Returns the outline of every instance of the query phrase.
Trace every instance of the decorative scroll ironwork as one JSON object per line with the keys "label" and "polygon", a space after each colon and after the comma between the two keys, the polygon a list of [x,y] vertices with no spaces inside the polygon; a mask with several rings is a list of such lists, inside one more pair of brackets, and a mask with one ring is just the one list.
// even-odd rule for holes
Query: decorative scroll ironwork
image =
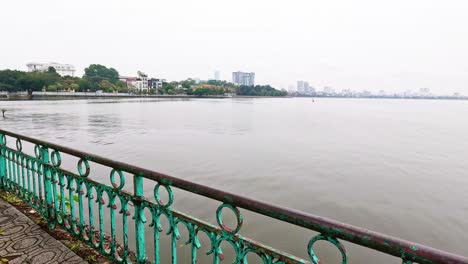
{"label": "decorative scroll ironwork", "polygon": [[[247,263],[247,259],[250,254],[255,254],[266,264],[307,263],[320,263],[313,247],[316,242],[322,240],[332,243],[341,255],[342,263],[348,263],[348,255],[340,239],[377,250],[401,258],[403,263],[468,263],[466,258],[388,236],[305,213],[254,200],[130,165],[6,131],[0,129],[0,188],[13,193],[37,210],[48,222],[50,229],[59,225],[76,237],[110,258],[121,263],[161,263],[160,253],[162,229],[161,218],[167,219],[169,227],[165,234],[170,237],[172,259],[172,263],[177,263],[177,241],[181,238],[179,229],[182,225],[188,232],[188,238],[185,244],[190,245],[191,263],[196,263],[201,245],[198,235],[205,234],[210,242],[210,250],[205,254],[212,255],[212,263],[219,263],[224,257],[221,244],[226,243],[231,245],[235,253],[234,263]],[[239,207],[319,232],[303,249],[309,254],[310,260],[302,259],[254,241],[239,234],[244,221]],[[178,188],[222,202],[216,210],[216,226],[176,210],[172,207],[175,197],[172,188]],[[98,182],[88,177],[91,173],[90,161],[105,166],[109,169],[110,186]],[[61,152],[78,158],[76,173],[62,168]],[[235,214],[236,225],[232,228],[225,225],[222,212],[228,210]],[[154,183],[153,197],[145,197],[143,186],[143,179],[149,179]],[[148,260],[145,243],[152,240],[154,247],[154,259]],[[23,152],[23,141],[34,144],[34,157]],[[130,177],[133,181],[133,192],[123,190]],[[7,135],[16,141],[16,149],[7,146]],[[134,225],[135,232],[131,242],[128,235],[130,223]],[[160,193],[163,189],[167,194],[168,200],[163,202]],[[135,252],[130,251],[130,244],[136,244]],[[145,232],[145,223],[154,232]],[[150,220],[145,217],[145,210],[149,212]],[[122,220],[121,224],[117,223],[117,215]],[[110,223],[106,224],[105,217],[110,218]],[[122,239],[116,239],[122,234]]]}

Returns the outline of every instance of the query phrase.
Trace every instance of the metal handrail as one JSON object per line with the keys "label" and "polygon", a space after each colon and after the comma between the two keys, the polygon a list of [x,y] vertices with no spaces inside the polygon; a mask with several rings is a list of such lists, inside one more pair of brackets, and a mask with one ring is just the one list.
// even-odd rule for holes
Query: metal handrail
{"label": "metal handrail", "polygon": [[119,170],[123,171],[194,193],[203,196],[211,198],[233,206],[241,208],[263,215],[299,226],[319,232],[324,235],[341,239],[404,259],[404,261],[415,261],[419,263],[464,263],[468,264],[468,258],[450,253],[430,247],[366,229],[343,223],[297,210],[242,196],[190,181],[139,167],[122,162],[112,160],[104,157],[81,151],[42,140],[1,129],[0,133],[46,147]]}

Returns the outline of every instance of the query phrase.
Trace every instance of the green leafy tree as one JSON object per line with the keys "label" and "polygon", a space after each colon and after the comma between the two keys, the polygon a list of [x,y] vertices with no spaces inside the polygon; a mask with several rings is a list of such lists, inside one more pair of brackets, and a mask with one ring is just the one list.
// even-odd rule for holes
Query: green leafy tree
{"label": "green leafy tree", "polygon": [[112,92],[116,90],[117,90],[117,86],[111,83],[110,81],[106,80],[102,80],[99,84],[99,88],[105,92]]}
{"label": "green leafy tree", "polygon": [[6,91],[12,92],[17,91],[21,90],[20,89],[17,85],[17,80],[25,76],[26,74],[25,72],[13,70],[3,70],[1,71],[0,72],[0,89]]}
{"label": "green leafy tree", "polygon": [[119,79],[119,75],[118,71],[113,68],[108,68],[105,66],[98,64],[92,64],[88,67],[84,69],[85,72],[84,77],[87,78],[100,78],[109,80],[110,82],[115,84]]}
{"label": "green leafy tree", "polygon": [[173,94],[174,92],[174,91],[178,85],[178,83],[176,82],[166,83],[168,82],[163,82],[162,86],[162,90],[161,90],[163,94]]}
{"label": "green leafy tree", "polygon": [[246,86],[245,86],[244,85],[240,86],[236,89],[236,93],[237,95],[250,96],[286,96],[288,92],[284,91],[281,91],[274,88],[269,85]]}
{"label": "green leafy tree", "polygon": [[51,66],[49,67],[48,68],[47,72],[50,73],[57,73],[55,68]]}
{"label": "green leafy tree", "polygon": [[60,81],[60,77],[55,74],[51,73],[33,72],[32,73],[28,73],[22,76],[16,80],[15,85],[17,89],[15,90],[20,91],[30,90],[35,91],[39,91],[46,87],[50,85],[52,85]]}
{"label": "green leafy tree", "polygon": [[195,80],[190,79],[186,79],[188,80],[185,80],[181,82],[181,86],[184,88],[189,88],[193,85],[195,85]]}
{"label": "green leafy tree", "polygon": [[109,68],[103,65],[97,64],[91,64],[89,67],[85,68],[85,73],[79,85],[80,87],[80,91],[90,91],[105,90],[109,91],[111,90],[115,90],[115,85],[118,85],[119,81],[119,75],[118,71],[113,68]]}
{"label": "green leafy tree", "polygon": [[47,86],[45,90],[48,92],[58,92],[59,90],[59,86],[55,84],[54,84]]}
{"label": "green leafy tree", "polygon": [[43,72],[26,72],[11,70],[0,70],[0,90],[12,92],[19,91],[39,91],[45,89],[49,91],[69,90],[86,91],[94,91],[99,90],[112,91],[126,89],[126,85],[118,79],[118,73],[115,69],[106,67],[101,65],[93,64],[85,70],[85,74],[83,78],[67,76],[63,77],[58,74],[53,67],[49,67],[47,71]]}
{"label": "green leafy tree", "polygon": [[199,87],[193,91],[193,95],[198,96],[218,95],[222,95],[226,92],[225,91],[223,88],[217,87],[210,88],[204,87]]}

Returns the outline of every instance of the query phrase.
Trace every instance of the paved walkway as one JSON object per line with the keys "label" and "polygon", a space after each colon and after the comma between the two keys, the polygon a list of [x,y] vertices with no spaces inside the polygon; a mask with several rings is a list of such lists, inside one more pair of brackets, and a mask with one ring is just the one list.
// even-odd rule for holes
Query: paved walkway
{"label": "paved walkway", "polygon": [[30,219],[20,212],[15,208],[1,199],[0,200],[0,257],[9,259],[9,264],[26,263],[40,264],[44,263],[86,263],[78,256],[63,244],[51,236],[43,230]]}

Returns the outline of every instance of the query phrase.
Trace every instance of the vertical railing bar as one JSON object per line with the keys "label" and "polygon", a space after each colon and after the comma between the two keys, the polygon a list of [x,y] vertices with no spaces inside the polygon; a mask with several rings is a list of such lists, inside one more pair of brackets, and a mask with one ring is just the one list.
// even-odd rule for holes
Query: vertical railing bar
{"label": "vertical railing bar", "polygon": [[191,262],[192,264],[196,264],[197,260],[197,249],[196,245],[197,241],[196,228],[196,226],[192,224],[189,224],[190,228],[189,229],[189,237],[192,239],[191,244]]}
{"label": "vertical railing bar", "polygon": [[[75,198],[74,200],[75,195],[74,194],[75,192],[72,187],[72,181],[70,180],[74,179],[70,176],[67,176],[67,185],[69,193],[70,201],[70,228],[72,231],[72,233],[76,235],[80,233],[79,232],[75,232],[75,229],[77,225],[77,222],[75,218]],[[76,185],[76,180],[75,183]]]}
{"label": "vertical railing bar", "polygon": [[10,192],[11,190],[14,194],[16,192],[16,188],[14,176],[13,170],[14,172],[13,163],[13,155],[11,155],[11,160],[9,157],[8,160],[8,168],[10,187]]}
{"label": "vertical railing bar", "polygon": [[21,187],[19,171],[18,166],[18,162],[16,152],[14,155],[14,163],[13,161],[14,167],[15,181],[17,189],[16,193],[19,197],[21,193]]}
{"label": "vertical railing bar", "polygon": [[92,186],[90,189],[90,184],[84,184],[86,185],[88,202],[88,213],[89,232],[89,236],[88,236],[92,245],[94,246],[94,233],[95,235],[94,228],[94,212],[93,199]]}
{"label": "vertical railing bar", "polygon": [[160,264],[160,233],[159,228],[160,218],[159,209],[154,209],[155,211],[153,212],[154,224],[154,250],[155,264]]}
{"label": "vertical railing bar", "polygon": [[39,164],[38,162],[38,173],[37,171],[38,177],[39,196],[39,202],[41,210],[42,212],[43,210],[44,214],[46,213],[44,207],[44,199],[45,195],[44,194],[45,190],[44,179],[44,164],[42,164],[42,160]]}
{"label": "vertical railing bar", "polygon": [[9,158],[9,152],[10,154],[9,150],[7,154],[7,152],[5,153],[6,157],[5,156],[7,169],[6,173],[6,177],[8,182],[7,184],[10,191],[11,191],[12,187],[12,172],[11,167],[12,165],[10,164],[11,162]]}
{"label": "vertical railing bar", "polygon": [[15,171],[16,169],[14,161],[14,155],[12,152],[10,161],[11,167],[11,180],[13,193],[17,194],[17,187],[16,176]]}
{"label": "vertical railing bar", "polygon": [[20,189],[19,198],[24,199],[24,194],[25,190],[24,185],[24,180],[22,172],[22,164],[21,155],[19,154],[17,154],[17,166],[18,176],[20,184]]}
{"label": "vertical railing bar", "polygon": [[43,175],[45,195],[46,204],[46,220],[47,218],[49,228],[53,229],[55,227],[55,223],[56,218],[55,213],[55,208],[53,208],[53,204],[55,199],[53,197],[54,194],[52,188],[52,172],[50,168],[49,161],[49,152],[47,147],[41,147],[41,159],[43,163]]}
{"label": "vertical railing bar", "polygon": [[21,167],[19,159],[19,155],[20,154],[16,153],[15,158],[16,160],[15,165],[16,169],[16,173],[18,188],[18,196],[21,197],[22,197],[23,190],[21,178],[21,171],[20,169]]}
{"label": "vertical railing bar", "polygon": [[177,242],[176,235],[174,229],[177,228],[176,224],[174,223],[175,226],[171,227],[173,228],[171,235],[171,244],[172,260],[172,264],[177,264]]}
{"label": "vertical railing bar", "polygon": [[[27,177],[28,201],[31,203],[29,204],[33,204],[33,199],[31,198],[32,194],[31,173],[31,169],[32,163],[30,163],[31,161],[28,156],[25,160],[26,160],[26,171]],[[31,166],[28,165],[31,164]]]}
{"label": "vertical railing bar", "polygon": [[[50,184],[51,182],[52,193],[54,208],[54,212],[55,220],[58,221],[59,217],[62,217],[59,215],[61,209],[59,203],[58,195],[57,190],[58,176],[58,172],[54,170],[53,171],[51,167],[51,177]],[[60,197],[63,199],[66,197]]]}
{"label": "vertical railing bar", "polygon": [[117,254],[116,239],[116,231],[115,212],[116,206],[115,201],[115,197],[114,195],[110,195],[109,200],[110,209],[111,233],[111,255],[115,258]]}
{"label": "vertical railing bar", "polygon": [[[60,199],[60,204],[62,223],[65,228],[67,228],[65,224],[66,214],[67,216],[66,210],[66,206],[65,191],[64,176],[61,172],[57,171],[57,175],[59,183],[61,201]],[[70,204],[72,198],[70,196],[68,199],[68,203]]]}
{"label": "vertical railing bar", "polygon": [[128,260],[129,249],[128,234],[128,217],[129,213],[128,208],[128,201],[124,200],[121,199],[122,212],[123,230],[123,259],[125,264]]}
{"label": "vertical railing bar", "polygon": [[[23,189],[23,198],[26,199],[27,199],[26,197],[30,194],[28,194],[29,192],[27,186],[25,172],[25,166],[27,166],[27,162],[26,158],[23,157],[21,153],[20,161],[21,160],[20,164],[21,170],[22,181]],[[24,164],[24,161],[26,161],[26,164]]]}
{"label": "vertical railing bar", "polygon": [[8,190],[8,173],[7,162],[7,158],[6,154],[7,152],[6,147],[2,146],[1,145],[2,149],[2,157],[1,164],[3,168],[2,170],[3,174],[3,178],[2,182],[4,190]]}
{"label": "vertical railing bar", "polygon": [[136,243],[137,263],[145,263],[146,261],[145,235],[144,218],[144,210],[141,203],[141,199],[144,198],[143,183],[143,177],[140,175],[134,175],[134,195],[138,200],[134,200],[135,209],[134,213],[136,236]]}
{"label": "vertical railing bar", "polygon": [[17,178],[16,169],[17,169],[16,164],[16,160],[15,153],[12,153],[12,165],[13,177],[14,189],[15,189],[14,193],[17,194],[18,194],[19,187]]}
{"label": "vertical railing bar", "polygon": [[213,264],[219,264],[219,257],[218,248],[216,248],[213,253]]}
{"label": "vertical railing bar", "polygon": [[16,173],[18,188],[18,195],[21,199],[22,197],[22,189],[21,174],[19,158],[19,154],[17,152],[15,155],[15,163]]}
{"label": "vertical railing bar", "polygon": [[38,175],[34,165],[35,163],[37,168],[40,168],[35,160],[31,160],[31,171],[33,192],[34,198],[33,196],[34,201],[33,202],[35,205],[36,209],[37,209],[38,201],[37,196],[36,179],[37,175]]}
{"label": "vertical railing bar", "polygon": [[[0,146],[0,189],[6,190],[6,182],[5,184],[7,174],[6,167],[6,161],[5,154],[6,150],[5,150],[4,146]],[[1,134],[1,137],[5,139],[5,135]]]}
{"label": "vertical railing bar", "polygon": [[81,236],[84,241],[86,241],[85,236],[85,231],[84,212],[84,208],[83,195],[84,193],[83,188],[83,184],[81,181],[77,181],[77,185],[78,201],[78,210],[79,218],[79,231],[81,232]]}
{"label": "vertical railing bar", "polygon": [[105,247],[104,234],[105,230],[104,225],[104,217],[103,206],[105,202],[103,196],[103,192],[102,190],[97,194],[98,196],[98,208],[99,228],[99,236],[100,246],[103,251]]}
{"label": "vertical railing bar", "polygon": [[[38,185],[40,185],[38,177],[39,177],[39,172],[38,174],[39,166],[39,165],[36,160],[32,160],[31,166],[32,164],[31,174],[32,178],[33,194],[33,204],[36,211],[42,214],[41,208],[40,205],[40,197],[38,191]],[[34,165],[34,164],[36,164],[36,170]]]}
{"label": "vertical railing bar", "polygon": [[18,155],[16,153],[15,156],[15,160],[14,164],[15,170],[16,179],[17,189],[17,194],[20,198],[21,196],[21,177],[19,171]]}

